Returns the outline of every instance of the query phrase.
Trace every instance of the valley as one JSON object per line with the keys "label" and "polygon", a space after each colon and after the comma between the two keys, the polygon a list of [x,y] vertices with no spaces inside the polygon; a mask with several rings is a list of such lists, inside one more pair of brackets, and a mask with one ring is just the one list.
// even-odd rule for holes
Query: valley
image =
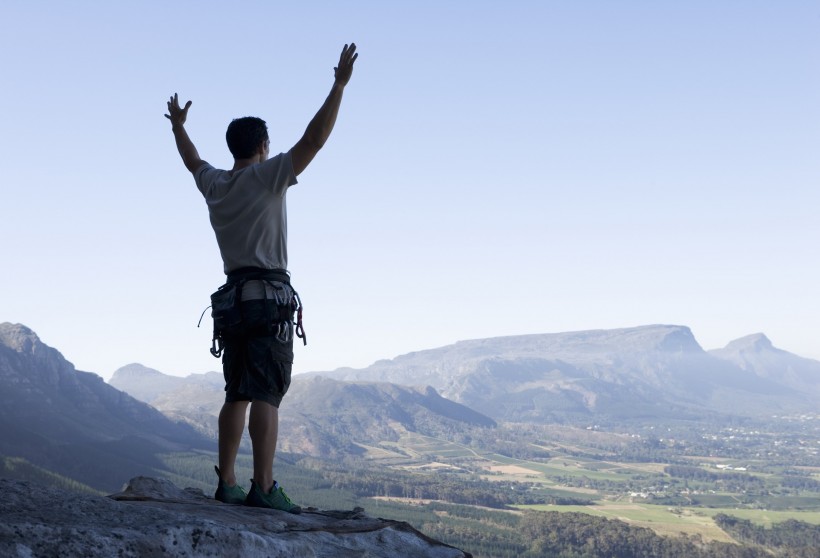
{"label": "valley", "polygon": [[[595,556],[637,556],[646,549],[667,557],[813,557],[820,540],[820,363],[778,350],[761,334],[743,338],[719,351],[704,352],[683,326],[644,326],[638,328],[476,340],[378,362],[367,369],[296,375],[281,409],[275,476],[299,504],[324,509],[364,508],[369,515],[406,521],[427,535],[482,557]],[[164,477],[181,487],[195,487],[210,495],[214,487],[216,419],[224,397],[219,373],[172,377],[138,364],[124,366],[106,383],[95,374],[79,371],[23,325],[0,324],[0,427],[0,476],[76,491],[107,494],[135,475]],[[247,438],[238,459],[238,479],[251,478],[251,460]]]}
{"label": "valley", "polygon": [[[277,474],[291,495],[306,505],[334,509],[362,506],[370,514],[400,518],[450,544],[457,544],[479,556],[518,556],[526,550],[520,544],[519,528],[527,512],[559,512],[617,520],[633,527],[646,528],[660,536],[736,545],[737,541],[717,525],[714,517],[724,514],[767,528],[793,519],[813,526],[820,533],[820,457],[804,448],[812,424],[784,421],[777,454],[749,459],[771,445],[772,432],[738,435],[738,427],[719,428],[712,433],[699,433],[705,455],[680,455],[678,438],[649,442],[654,460],[629,460],[626,455],[641,456],[646,444],[642,434],[628,434],[568,426],[501,425],[494,430],[478,429],[470,433],[470,441],[439,438],[406,431],[398,440],[368,446],[360,457],[329,461],[286,453],[277,458]],[[211,466],[215,455],[188,455],[188,465],[201,471],[200,487],[207,493],[213,485]],[[717,452],[711,443],[722,440],[726,453]],[[248,456],[243,456],[246,475],[250,475]],[[803,465],[790,466],[798,456]],[[500,548],[510,545],[508,555]],[[542,442],[532,444],[533,435]],[[671,425],[664,431],[674,433]]]}

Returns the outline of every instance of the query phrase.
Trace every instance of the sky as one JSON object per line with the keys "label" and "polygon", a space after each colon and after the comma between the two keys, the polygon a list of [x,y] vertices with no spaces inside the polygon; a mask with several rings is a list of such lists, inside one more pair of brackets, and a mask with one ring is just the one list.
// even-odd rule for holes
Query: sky
{"label": "sky", "polygon": [[109,378],[117,368],[135,362],[176,376],[222,369],[210,354],[211,318],[196,323],[225,276],[204,202],[178,155],[165,113],[170,94],[193,102],[186,127],[202,158],[221,168],[233,165],[223,137],[230,119],[253,114],[268,121],[272,153],[289,151],[329,92],[341,47],[352,40],[360,53],[331,139],[288,194],[290,272],[304,304],[308,346],[295,348],[294,373],[366,366],[377,360],[475,338],[668,324],[688,325],[703,348],[714,349],[745,335],[763,331],[779,349],[820,360],[820,156],[820,3],[813,1],[462,1],[142,2],[4,0],[0,5],[4,31],[0,36],[0,162],[3,174],[0,208],[0,321],[25,324],[78,368]]}

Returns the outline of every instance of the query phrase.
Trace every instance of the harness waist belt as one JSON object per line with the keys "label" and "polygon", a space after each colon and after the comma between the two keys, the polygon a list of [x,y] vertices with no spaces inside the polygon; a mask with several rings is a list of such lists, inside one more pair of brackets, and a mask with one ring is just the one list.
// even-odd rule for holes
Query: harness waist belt
{"label": "harness waist belt", "polygon": [[227,283],[231,284],[249,280],[267,280],[278,281],[290,285],[290,275],[286,270],[280,269],[267,269],[255,267],[244,267],[232,271],[227,274]]}

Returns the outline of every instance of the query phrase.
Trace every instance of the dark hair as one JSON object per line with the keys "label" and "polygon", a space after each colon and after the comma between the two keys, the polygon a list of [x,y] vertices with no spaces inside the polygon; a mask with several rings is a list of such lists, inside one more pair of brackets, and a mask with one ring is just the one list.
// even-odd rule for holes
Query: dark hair
{"label": "dark hair", "polygon": [[229,124],[226,134],[226,140],[230,151],[235,159],[244,159],[252,157],[261,143],[269,139],[267,127],[265,121],[256,117],[243,117],[235,119]]}

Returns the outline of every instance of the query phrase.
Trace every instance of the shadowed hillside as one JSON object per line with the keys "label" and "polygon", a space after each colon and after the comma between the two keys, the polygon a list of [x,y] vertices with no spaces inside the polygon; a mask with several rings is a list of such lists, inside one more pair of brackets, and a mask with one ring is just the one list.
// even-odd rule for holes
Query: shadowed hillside
{"label": "shadowed hillside", "polygon": [[[280,409],[280,450],[319,457],[363,454],[363,445],[397,440],[403,433],[412,432],[433,436],[447,436],[453,432],[474,427],[496,427],[494,420],[465,406],[443,398],[431,387],[419,388],[372,382],[345,382],[324,378],[313,378],[297,375],[293,379],[290,389]],[[169,417],[188,422],[204,434],[215,437],[217,418],[224,399],[223,381],[218,373],[193,374],[183,378],[169,376],[133,363],[118,370],[111,379],[111,384],[126,391],[132,390]],[[249,447],[246,433],[243,446]]]}
{"label": "shadowed hillside", "polygon": [[452,432],[477,427],[496,427],[495,421],[465,406],[441,397],[433,388],[414,388],[382,383],[352,383],[323,378],[305,378],[296,375],[282,409],[281,448],[297,453],[320,456],[363,453],[359,444],[377,444],[384,441],[396,441],[404,432],[415,432],[426,435],[448,437]]}
{"label": "shadowed hillside", "polygon": [[42,343],[34,332],[22,325],[3,323],[0,327],[0,427],[4,435],[0,439],[0,455],[23,459],[52,472],[69,477],[99,490],[117,490],[124,479],[162,467],[155,454],[194,447],[211,447],[211,443],[186,425],[173,422],[155,409],[108,385],[98,375],[78,371],[57,351]]}

